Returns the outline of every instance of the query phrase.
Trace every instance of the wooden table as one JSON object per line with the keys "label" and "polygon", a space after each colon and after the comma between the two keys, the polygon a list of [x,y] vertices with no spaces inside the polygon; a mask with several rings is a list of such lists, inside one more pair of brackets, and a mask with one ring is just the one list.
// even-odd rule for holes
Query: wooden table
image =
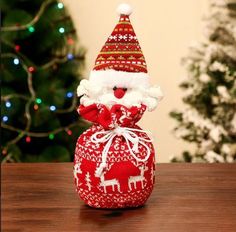
{"label": "wooden table", "polygon": [[75,192],[72,176],[72,163],[30,164],[20,164],[2,164],[2,231],[7,232],[25,231],[29,232],[48,231],[91,231],[95,232],[99,231],[120,232],[128,231],[141,232],[157,231],[184,232],[194,231],[209,232],[236,231],[236,164],[163,164],[157,165],[157,180],[155,189],[145,207],[127,210],[103,210],[93,209],[84,205],[78,198]]}

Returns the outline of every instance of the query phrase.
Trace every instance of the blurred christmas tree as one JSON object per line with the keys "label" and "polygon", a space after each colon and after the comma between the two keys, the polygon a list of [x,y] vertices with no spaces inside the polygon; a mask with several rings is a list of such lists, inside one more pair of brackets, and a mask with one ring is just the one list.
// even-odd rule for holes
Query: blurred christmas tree
{"label": "blurred christmas tree", "polygon": [[180,87],[183,88],[184,94],[183,102],[189,106],[183,111],[173,111],[170,115],[178,121],[178,125],[174,130],[177,137],[197,145],[196,151],[192,154],[188,151],[184,152],[181,157],[176,157],[172,158],[173,162],[185,161],[186,162],[234,162],[236,159],[236,0],[215,0],[210,2],[210,15],[206,18],[205,35],[206,39],[202,42],[193,44],[190,48],[189,55],[183,60],[188,70],[188,79],[182,83]]}
{"label": "blurred christmas tree", "polygon": [[71,161],[73,156],[75,143],[78,136],[84,129],[86,125],[79,117],[75,109],[78,103],[75,91],[81,76],[81,70],[84,66],[84,48],[78,48],[78,43],[75,29],[71,19],[64,7],[63,3],[53,0],[36,0],[32,1],[28,0],[1,0],[2,20],[1,38],[2,48],[2,86],[1,107],[2,113],[1,117],[2,137],[1,145],[2,151],[2,162],[33,162],[56,161]]}

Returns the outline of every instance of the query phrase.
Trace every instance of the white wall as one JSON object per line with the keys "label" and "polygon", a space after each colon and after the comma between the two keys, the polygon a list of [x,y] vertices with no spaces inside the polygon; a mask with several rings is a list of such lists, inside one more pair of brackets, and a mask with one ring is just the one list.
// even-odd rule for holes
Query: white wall
{"label": "white wall", "polygon": [[[188,45],[193,41],[201,38],[202,26],[201,21],[203,14],[206,10],[207,6],[207,0],[174,0],[170,1],[150,0],[128,0],[127,2],[135,9],[130,18],[142,48],[148,67],[149,74],[152,79],[152,84],[157,83],[161,86],[165,96],[164,100],[160,104],[157,110],[151,113],[146,113],[140,123],[143,129],[152,131],[155,137],[155,146],[157,153],[157,162],[168,162],[171,155],[179,153],[190,146],[175,138],[171,132],[175,123],[168,115],[171,110],[175,108],[183,109],[183,105],[181,98],[181,91],[177,86],[185,74],[185,70],[180,63],[181,58],[186,54]],[[103,45],[117,23],[118,17],[116,11],[117,6],[124,1],[116,0],[65,0],[63,1],[68,8],[74,20],[81,42],[87,49],[87,67],[85,73],[85,77],[93,67],[95,59]]]}

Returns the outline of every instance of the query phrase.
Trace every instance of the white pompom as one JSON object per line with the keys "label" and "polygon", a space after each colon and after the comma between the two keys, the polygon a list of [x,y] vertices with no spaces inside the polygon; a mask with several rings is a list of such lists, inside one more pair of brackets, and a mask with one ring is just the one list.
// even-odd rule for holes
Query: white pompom
{"label": "white pompom", "polygon": [[120,14],[127,15],[131,15],[132,13],[132,7],[129,5],[125,3],[123,3],[119,5],[117,9],[118,14],[119,14],[122,15]]}

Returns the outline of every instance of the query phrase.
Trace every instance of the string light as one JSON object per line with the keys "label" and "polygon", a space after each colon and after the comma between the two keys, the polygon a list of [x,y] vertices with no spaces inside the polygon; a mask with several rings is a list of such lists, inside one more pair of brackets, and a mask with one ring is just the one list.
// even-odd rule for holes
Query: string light
{"label": "string light", "polygon": [[29,143],[31,142],[31,137],[27,136],[25,139],[26,142]]}
{"label": "string light", "polygon": [[39,137],[43,138],[44,137],[48,137],[50,133],[51,134],[55,134],[54,135],[59,133],[63,131],[67,131],[69,129],[67,128],[72,128],[77,126],[81,124],[77,121],[75,122],[74,122],[69,125],[66,126],[68,127],[62,127],[55,129],[51,131],[45,132],[35,132],[27,131],[13,127],[14,126],[9,126],[5,124],[0,125],[5,129],[8,129],[12,131],[19,132],[18,136],[20,136],[20,138],[26,134],[30,135],[28,136],[39,138]]}
{"label": "string light", "polygon": [[63,3],[59,2],[57,5],[58,8],[61,9],[64,7]]}
{"label": "string light", "polygon": [[74,55],[70,53],[68,54],[67,55],[68,60],[70,60],[74,59]]}
{"label": "string light", "polygon": [[34,17],[29,23],[25,24],[16,23],[14,24],[16,25],[12,26],[1,27],[1,31],[17,31],[24,30],[30,27],[27,25],[33,25],[37,23],[43,14],[48,5],[52,3],[52,1],[51,0],[47,0],[43,2],[40,7],[38,11]]}
{"label": "string light", "polygon": [[[25,142],[32,142],[32,137],[48,137],[51,132],[53,134],[49,137],[53,137],[58,133],[65,130],[65,127],[61,127],[51,131],[41,132],[31,132],[26,129],[22,129],[3,123],[2,126],[4,128],[11,131],[20,132],[15,138],[11,140],[9,144],[16,144],[24,136]],[[34,33],[37,28],[33,26],[38,22],[46,8],[50,3],[51,5],[51,0],[46,0],[41,6],[39,10],[33,19],[28,23],[24,25],[17,23],[12,26],[2,28],[3,31],[18,31],[25,30],[30,33]],[[24,59],[19,58],[20,63],[26,72],[28,70],[27,76],[28,74],[28,84],[30,91],[30,97],[25,97],[22,99],[30,99],[27,101],[28,107],[25,107],[25,115],[29,116],[26,121],[28,129],[31,125],[30,108],[31,104],[30,103],[32,99],[38,100],[35,97],[36,94],[33,87],[32,78],[31,72],[37,71],[37,67],[29,67],[24,63]],[[76,103],[76,101],[72,101],[72,106],[64,110],[59,110],[62,112],[72,112]],[[22,49],[21,45],[17,44],[13,45],[13,52],[17,53]],[[47,64],[41,66],[46,69],[52,65],[55,61],[59,59],[55,58],[52,63],[51,61]],[[77,126],[78,126],[78,122],[74,122],[67,126],[67,128],[71,128]],[[67,41],[66,40],[67,44],[74,44],[75,40],[69,37]],[[67,32],[67,28],[63,27],[62,26],[62,30],[58,31],[61,33]],[[3,114],[2,119],[4,121],[8,121],[8,116]],[[11,58],[11,63],[14,63],[13,59],[17,56],[12,53]],[[58,8],[64,8],[64,4],[58,4]],[[39,103],[33,105],[41,104],[42,101],[39,97]],[[66,62],[67,60],[64,56],[62,62]],[[16,94],[21,98],[22,94]],[[11,107],[15,107],[13,103]],[[4,150],[3,154],[4,153],[8,150]],[[9,115],[9,120],[11,119]],[[6,100],[8,99],[10,98],[6,98]]]}
{"label": "string light", "polygon": [[6,115],[2,117],[2,121],[5,122],[9,121],[8,120],[8,115],[7,117]]}
{"label": "string light", "polygon": [[51,111],[55,111],[56,110],[56,106],[52,105],[49,107]]}
{"label": "string light", "polygon": [[20,45],[15,45],[15,51],[18,52],[20,51]]}
{"label": "string light", "polygon": [[42,99],[40,98],[36,98],[35,102],[38,104],[41,104],[42,103]]}
{"label": "string light", "polygon": [[35,111],[39,109],[39,107],[36,103],[34,106],[34,109]]}
{"label": "string light", "polygon": [[70,137],[72,134],[72,130],[67,130],[67,133]]}
{"label": "string light", "polygon": [[65,31],[66,30],[62,27],[60,27],[59,30],[60,33],[64,33]]}
{"label": "string light", "polygon": [[67,92],[66,97],[69,98],[73,97],[73,92]]}
{"label": "string light", "polygon": [[28,71],[31,73],[35,72],[35,68],[33,66],[29,66],[31,67],[28,67]]}
{"label": "string light", "polygon": [[67,40],[67,43],[70,45],[74,44],[74,40],[73,39],[69,37]]}
{"label": "string light", "polygon": [[4,155],[4,157],[7,153],[7,150],[4,148],[2,151],[2,155]]}
{"label": "string light", "polygon": [[18,58],[14,58],[13,63],[16,65],[18,65],[20,62]]}
{"label": "string light", "polygon": [[31,27],[28,27],[28,31],[32,33],[36,30],[35,29],[33,26],[29,26]]}
{"label": "string light", "polygon": [[5,105],[8,109],[9,108],[11,107],[11,102],[10,101],[6,101]]}
{"label": "string light", "polygon": [[50,135],[49,133],[49,139],[52,140],[53,140],[55,136],[53,136],[55,135],[51,133]]}

